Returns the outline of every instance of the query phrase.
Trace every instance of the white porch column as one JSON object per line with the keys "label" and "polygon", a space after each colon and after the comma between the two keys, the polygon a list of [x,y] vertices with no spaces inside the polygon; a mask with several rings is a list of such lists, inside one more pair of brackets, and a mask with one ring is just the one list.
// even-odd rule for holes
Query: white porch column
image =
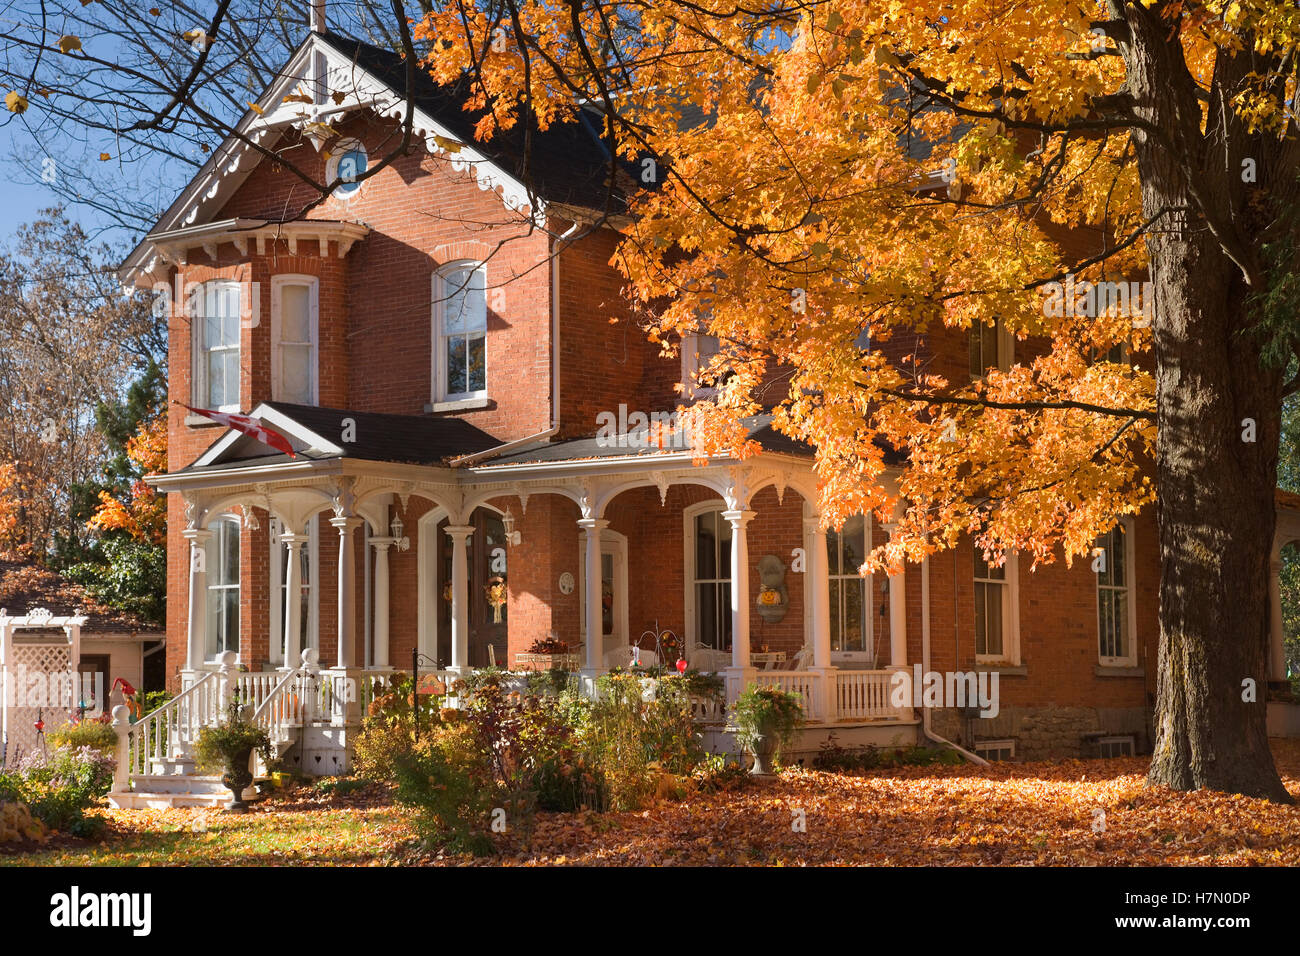
{"label": "white porch column", "polygon": [[396,539],[390,537],[373,537],[369,540],[375,549],[373,597],[373,624],[372,628],[373,642],[372,665],[376,668],[387,668],[390,663],[389,610],[390,595],[389,578],[389,549]]}
{"label": "white porch column", "polygon": [[601,543],[602,533],[609,523],[607,519],[586,518],[578,520],[578,524],[585,532],[584,578],[585,658],[584,676],[593,680],[603,669],[603,649],[602,602]]}
{"label": "white porch column", "polygon": [[1280,574],[1283,566],[1279,557],[1270,563],[1269,588],[1270,610],[1270,646],[1268,680],[1283,681],[1287,679],[1284,643],[1283,619],[1280,592]]}
{"label": "white porch column", "polygon": [[[899,572],[888,576],[888,596],[889,602],[891,667],[904,667],[907,663],[907,630],[906,605],[905,565]],[[886,526],[886,531],[892,535],[893,526]]]}
{"label": "white porch column", "polygon": [[353,533],[363,520],[355,516],[341,516],[330,519],[330,523],[339,531],[339,543],[337,611],[337,639],[338,645],[337,666],[340,670],[355,667],[355,576],[353,556]]}
{"label": "white porch column", "polygon": [[813,662],[810,670],[820,676],[820,699],[812,704],[815,709],[813,714],[805,715],[831,721],[837,718],[838,704],[837,670],[831,663],[829,588],[829,569],[826,533],[820,526],[820,518],[815,516],[805,519],[806,544],[807,550],[805,561],[805,599],[809,606]]}
{"label": "white porch column", "polygon": [[813,649],[813,667],[822,668],[831,667],[829,588],[829,571],[826,532],[819,525],[819,517],[806,518],[804,524],[807,540],[807,553],[805,561],[805,597],[810,609],[811,642]]}
{"label": "white porch column", "polygon": [[[280,669],[286,671],[294,669],[300,665],[302,624],[301,615],[301,558],[303,547],[308,543],[308,536],[286,532],[280,536],[280,540],[287,545],[289,551],[287,569],[285,577],[285,599],[282,665]],[[272,600],[278,600],[278,595],[273,595]]]}
{"label": "white porch column", "polygon": [[468,670],[468,590],[467,539],[474,531],[473,526],[448,526],[444,531],[452,540],[452,608],[451,660],[450,671],[459,674]]}
{"label": "white porch column", "polygon": [[190,567],[186,671],[192,675],[202,668],[206,649],[207,595],[206,572],[206,545],[214,532],[208,529],[188,528],[183,531],[183,537],[190,542]]}
{"label": "white porch column", "polygon": [[731,568],[732,665],[728,670],[728,698],[731,702],[754,680],[755,670],[751,665],[749,623],[750,615],[749,556],[747,542],[747,525],[756,513],[745,508],[722,511],[722,515],[732,526]]}

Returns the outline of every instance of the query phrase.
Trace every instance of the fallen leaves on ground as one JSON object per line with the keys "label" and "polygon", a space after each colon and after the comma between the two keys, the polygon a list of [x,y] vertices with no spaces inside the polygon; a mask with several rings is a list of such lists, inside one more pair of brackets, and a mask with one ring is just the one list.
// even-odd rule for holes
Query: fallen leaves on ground
{"label": "fallen leaves on ground", "polygon": [[[1146,758],[894,769],[855,775],[795,769],[735,791],[661,803],[648,810],[613,814],[539,814],[526,848],[511,834],[502,835],[500,855],[478,859],[427,852],[413,842],[408,811],[393,805],[389,791],[377,785],[340,797],[304,787],[275,797],[244,816],[209,810],[100,810],[110,828],[100,843],[4,857],[0,862],[33,864],[436,865],[1300,865],[1300,808],[1208,791],[1185,793],[1145,785]],[[1274,740],[1278,768],[1292,795],[1300,798],[1300,741]],[[807,831],[794,828],[800,817]]]}

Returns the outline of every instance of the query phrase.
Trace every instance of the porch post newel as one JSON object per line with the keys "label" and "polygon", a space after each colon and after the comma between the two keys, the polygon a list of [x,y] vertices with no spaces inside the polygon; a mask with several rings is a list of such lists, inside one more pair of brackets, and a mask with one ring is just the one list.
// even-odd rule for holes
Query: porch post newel
{"label": "porch post newel", "polygon": [[594,679],[603,668],[603,633],[601,608],[602,604],[601,536],[609,521],[605,519],[583,518],[577,524],[586,532],[584,573],[585,665],[583,672],[588,679]]}
{"label": "porch post newel", "polygon": [[213,533],[210,529],[188,528],[183,531],[184,538],[189,541],[190,575],[189,579],[188,626],[185,669],[187,673],[182,683],[192,683],[195,674],[202,668],[206,650],[207,595],[206,572],[206,545]]}
{"label": "porch post newel", "polygon": [[390,537],[372,537],[370,540],[375,549],[373,608],[374,617],[372,630],[373,640],[372,665],[376,668],[387,668],[390,663],[389,610],[390,598],[389,575],[389,549],[396,539]]}
{"label": "porch post newel", "polygon": [[732,666],[728,669],[729,701],[733,701],[755,678],[755,669],[751,666],[749,622],[750,617],[749,558],[747,539],[747,526],[756,513],[747,509],[732,509],[721,512],[732,528],[731,569]]}
{"label": "porch post newel", "polygon": [[337,603],[338,618],[337,625],[337,668],[342,669],[353,668],[355,659],[355,579],[353,555],[353,533],[360,524],[361,518],[349,515],[332,518],[330,522],[339,532],[338,586]]}
{"label": "porch post newel", "polygon": [[468,587],[467,540],[474,531],[474,526],[449,526],[444,531],[452,540],[452,609],[451,662],[449,670],[458,675],[468,671]]}
{"label": "porch post newel", "polygon": [[307,541],[306,536],[289,533],[281,534],[281,540],[288,546],[289,552],[286,579],[282,665],[280,669],[286,671],[294,669],[297,665],[302,652],[301,641],[301,592],[302,588],[301,573],[301,558],[302,550]]}

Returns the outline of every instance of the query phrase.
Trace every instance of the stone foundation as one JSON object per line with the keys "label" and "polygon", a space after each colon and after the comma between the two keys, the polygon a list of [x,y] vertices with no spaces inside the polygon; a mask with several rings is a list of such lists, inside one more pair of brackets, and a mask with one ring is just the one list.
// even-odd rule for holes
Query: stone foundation
{"label": "stone foundation", "polygon": [[1015,759],[1023,761],[1093,757],[1088,740],[1097,736],[1134,736],[1135,754],[1150,753],[1152,733],[1150,712],[1145,708],[1029,707],[1005,707],[994,718],[966,717],[957,708],[936,708],[931,711],[931,726],[934,732],[967,748],[983,740],[1011,739],[1016,742]]}

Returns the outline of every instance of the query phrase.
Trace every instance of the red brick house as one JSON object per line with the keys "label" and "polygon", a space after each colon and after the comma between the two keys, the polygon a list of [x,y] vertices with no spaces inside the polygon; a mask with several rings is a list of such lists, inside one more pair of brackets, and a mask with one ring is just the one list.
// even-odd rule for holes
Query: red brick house
{"label": "red brick house", "polygon": [[[821,531],[809,452],[753,419],[760,456],[692,465],[690,447],[645,447],[647,416],[672,411],[708,338],[683,342],[682,357],[664,358],[631,321],[610,257],[618,238],[613,228],[584,229],[604,207],[609,160],[592,124],[575,123],[532,137],[527,183],[517,141],[479,145],[456,96],[419,75],[413,97],[417,147],[368,180],[347,183],[299,220],[280,221],[310,195],[291,172],[234,140],[224,143],[123,265],[124,280],[170,299],[170,397],[183,405],[251,414],[289,439],[294,457],[172,405],[169,460],[185,467],[152,481],[169,493],[168,679],[189,688],[233,651],[264,697],[313,648],[326,681],[369,680],[424,656],[421,666],[454,672],[485,665],[530,666],[534,641],[563,640],[584,675],[631,661],[631,647],[727,674],[730,693],[756,679],[801,691],[821,736],[866,728],[884,743],[941,735],[996,757],[1146,749],[1156,664],[1158,566],[1154,517],[1148,512],[1105,541],[1112,571],[1099,576],[1087,564],[988,568],[967,545],[885,580],[856,574],[863,553],[890,533],[871,518]],[[400,58],[355,40],[313,32],[240,127],[320,177],[357,169],[394,148],[408,90]],[[971,716],[972,708],[901,706],[890,696],[892,673],[919,665],[923,672],[998,673],[997,716]],[[932,335],[926,345],[946,375],[1012,362],[1030,345],[990,331]],[[681,642],[666,649],[654,637],[667,629]]]}

